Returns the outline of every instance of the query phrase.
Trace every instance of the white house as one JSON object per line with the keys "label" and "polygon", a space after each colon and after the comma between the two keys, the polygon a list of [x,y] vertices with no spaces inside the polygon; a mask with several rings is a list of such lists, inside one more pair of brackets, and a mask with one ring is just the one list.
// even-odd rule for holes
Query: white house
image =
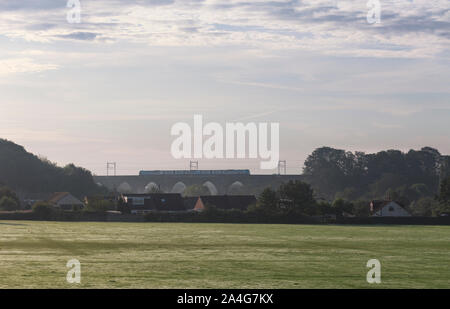
{"label": "white house", "polygon": [[370,212],[372,216],[377,217],[410,217],[411,215],[400,203],[393,201],[385,201],[375,200],[370,203]]}
{"label": "white house", "polygon": [[84,208],[84,204],[78,199],[72,195],[68,192],[60,192],[53,194],[53,195],[49,200],[50,203],[63,210],[71,210],[82,209]]}

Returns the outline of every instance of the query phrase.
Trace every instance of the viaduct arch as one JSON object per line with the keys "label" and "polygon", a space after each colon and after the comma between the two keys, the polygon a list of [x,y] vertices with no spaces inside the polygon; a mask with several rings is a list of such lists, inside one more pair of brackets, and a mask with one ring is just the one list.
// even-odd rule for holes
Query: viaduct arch
{"label": "viaduct arch", "polygon": [[121,193],[150,193],[152,189],[157,188],[163,192],[183,193],[186,187],[193,185],[203,185],[208,188],[213,195],[238,194],[241,192],[258,194],[267,187],[277,188],[281,184],[290,180],[301,180],[305,181],[305,177],[301,175],[144,175],[134,176],[94,176],[94,181],[100,185],[106,187],[107,189]]}

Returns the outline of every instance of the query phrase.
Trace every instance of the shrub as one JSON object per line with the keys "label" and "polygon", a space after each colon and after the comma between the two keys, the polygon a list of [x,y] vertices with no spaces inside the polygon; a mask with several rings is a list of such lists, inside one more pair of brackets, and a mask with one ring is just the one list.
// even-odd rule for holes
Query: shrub
{"label": "shrub", "polygon": [[353,203],[350,202],[342,199],[338,199],[334,201],[332,205],[332,208],[337,216],[341,216],[345,214],[343,213],[352,213],[354,208],[354,207]]}
{"label": "shrub", "polygon": [[109,200],[93,200],[88,203],[86,208],[85,209],[86,211],[91,212],[105,212],[109,210],[116,210],[116,206],[115,203]]}
{"label": "shrub", "polygon": [[193,184],[195,185],[188,186],[185,190],[183,195],[187,197],[211,195],[209,189],[205,186],[197,184]]}
{"label": "shrub", "polygon": [[55,211],[54,206],[46,202],[37,202],[33,205],[32,209],[33,211],[37,216],[38,218],[43,219],[50,219]]}
{"label": "shrub", "polygon": [[353,203],[354,207],[353,210],[353,214],[358,217],[368,217],[370,214],[370,202],[368,201],[362,200],[358,200]]}
{"label": "shrub", "polygon": [[19,209],[19,205],[16,200],[12,198],[7,196],[3,196],[0,200],[0,210],[11,211]]}

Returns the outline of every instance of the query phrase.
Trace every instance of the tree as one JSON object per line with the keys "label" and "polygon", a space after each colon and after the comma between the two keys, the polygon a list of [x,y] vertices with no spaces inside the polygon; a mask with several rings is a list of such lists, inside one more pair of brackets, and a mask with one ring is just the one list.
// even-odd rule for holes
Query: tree
{"label": "tree", "polygon": [[352,187],[348,187],[344,189],[344,190],[337,193],[336,192],[335,198],[338,199],[340,198],[346,200],[354,200],[358,198],[359,194],[359,193],[356,188]]}
{"label": "tree", "polygon": [[357,216],[358,217],[368,217],[370,214],[370,202],[365,200],[358,200],[354,202],[353,203],[353,215]]}
{"label": "tree", "polygon": [[449,204],[450,202],[450,177],[448,177],[442,181],[440,186],[439,201],[445,204]]}
{"label": "tree", "polygon": [[353,153],[327,147],[323,147],[317,149],[305,160],[303,172],[308,178],[313,186],[318,190],[319,194],[329,198],[333,198],[336,192],[344,190],[348,185],[352,185],[352,176],[363,173],[363,170],[360,170],[361,166]]}
{"label": "tree", "polygon": [[439,176],[441,181],[447,178],[448,177],[450,177],[450,156],[442,156],[440,162]]}
{"label": "tree", "polygon": [[392,173],[383,173],[377,180],[377,181],[370,185],[370,194],[372,198],[389,198],[394,199],[394,197],[388,195],[395,192],[395,189],[401,186],[406,183],[406,178],[401,175],[396,174]]}
{"label": "tree", "polygon": [[256,208],[257,211],[260,211],[265,214],[275,214],[279,212],[278,205],[279,199],[276,191],[270,188],[265,188],[258,198],[258,202]]}
{"label": "tree", "polygon": [[448,177],[442,181],[440,187],[440,192],[438,198],[439,203],[440,201],[440,206],[436,213],[438,215],[444,212],[449,214],[450,210],[450,177]]}
{"label": "tree", "polygon": [[205,186],[197,184],[195,184],[190,186],[189,186],[185,189],[184,194],[184,196],[192,197],[193,196],[205,196],[210,195],[210,193],[209,189]]}
{"label": "tree", "polygon": [[425,197],[411,203],[410,208],[412,212],[413,215],[418,216],[430,216],[435,215],[439,212],[440,206],[439,202],[434,199],[429,197]]}
{"label": "tree", "polygon": [[328,201],[318,201],[317,205],[316,206],[316,214],[319,215],[327,215],[334,214],[334,210]]}
{"label": "tree", "polygon": [[5,186],[1,186],[3,187],[0,187],[0,210],[9,211],[17,210],[20,209],[20,201],[16,193],[9,188]]}
{"label": "tree", "polygon": [[[381,151],[373,154],[366,154],[362,152],[353,152],[327,147],[322,147],[315,150],[306,160],[304,164],[304,174],[318,195],[329,200],[340,198],[352,200],[362,199],[385,198],[384,194],[389,189],[401,191],[401,195],[412,201],[427,196],[431,196],[437,193],[439,181],[443,179],[450,174],[450,156],[443,156],[435,148],[425,147],[420,150],[411,150],[406,153],[396,150]],[[416,184],[421,186],[412,188]]]}
{"label": "tree", "polygon": [[343,199],[338,199],[333,202],[332,207],[333,208],[336,215],[339,216],[343,216],[344,213],[352,214],[354,209],[354,207],[353,203],[350,202]]}
{"label": "tree", "polygon": [[281,185],[279,189],[279,194],[280,200],[284,200],[287,202],[284,203],[286,212],[295,212],[303,214],[314,214],[315,210],[316,201],[314,197],[314,192],[310,185],[304,182],[300,181],[290,181],[286,183]]}
{"label": "tree", "polygon": [[408,206],[411,202],[411,201],[408,197],[406,191],[407,191],[406,186],[403,186],[396,189],[397,190],[392,189],[388,189],[385,194],[385,198],[389,200],[398,202],[399,203],[404,206]]}
{"label": "tree", "polygon": [[3,186],[1,187],[0,188],[0,198],[4,197],[8,197],[14,200],[19,207],[20,205],[20,201],[18,197],[15,192],[8,187],[4,186]]}
{"label": "tree", "polygon": [[59,192],[70,192],[79,198],[88,195],[106,193],[107,189],[100,187],[95,183],[91,173],[87,170],[70,164],[62,168],[44,158],[32,154],[28,152],[21,146],[6,140],[0,138],[0,181],[22,192],[35,195],[36,194]]}
{"label": "tree", "polygon": [[410,192],[411,196],[410,197],[415,200],[428,196],[428,197],[432,196],[432,193],[426,184],[421,183],[419,184],[413,184],[410,188]]}
{"label": "tree", "polygon": [[0,198],[0,210],[9,211],[11,211],[19,209],[19,205],[16,200],[12,198],[7,196],[4,196]]}

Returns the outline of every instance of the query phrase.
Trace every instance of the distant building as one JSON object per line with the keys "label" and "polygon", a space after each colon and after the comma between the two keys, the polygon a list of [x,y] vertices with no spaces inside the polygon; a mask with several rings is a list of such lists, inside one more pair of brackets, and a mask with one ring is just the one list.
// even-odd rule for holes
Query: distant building
{"label": "distant building", "polygon": [[198,200],[198,197],[183,197],[184,207],[186,211],[190,211],[194,210],[196,204]]}
{"label": "distant building", "polygon": [[122,194],[119,199],[121,200],[121,207],[123,212],[134,214],[144,214],[153,211],[185,211],[184,201],[180,194],[169,194],[155,193],[153,194]]}
{"label": "distant building", "polygon": [[380,217],[410,217],[411,215],[399,202],[384,200],[375,200],[370,203],[370,212],[371,216]]}
{"label": "distant building", "polygon": [[58,193],[54,193],[49,199],[48,202],[56,207],[61,208],[59,209],[70,211],[83,209],[85,204],[78,199],[72,195],[68,192],[56,192]]}
{"label": "distant building", "polygon": [[246,210],[251,204],[256,204],[256,200],[255,196],[251,195],[217,195],[213,196],[199,196],[195,205],[194,210],[199,211],[203,211],[207,205],[213,206],[219,209],[229,209],[227,210],[233,209]]}

